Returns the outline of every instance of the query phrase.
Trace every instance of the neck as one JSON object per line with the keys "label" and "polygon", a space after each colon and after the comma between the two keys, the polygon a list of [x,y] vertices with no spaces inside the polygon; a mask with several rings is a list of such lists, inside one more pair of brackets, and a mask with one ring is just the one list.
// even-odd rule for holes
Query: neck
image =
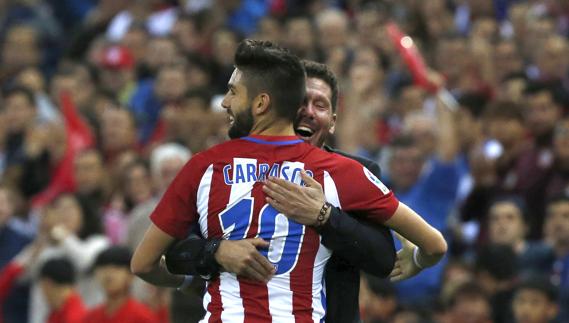
{"label": "neck", "polygon": [[54,300],[54,303],[52,304],[54,308],[54,310],[58,310],[62,308],[62,307],[68,299],[73,293],[73,289],[70,287],[62,287],[62,288]]}
{"label": "neck", "polygon": [[128,299],[129,298],[129,294],[128,293],[124,293],[116,296],[108,295],[107,301],[105,305],[106,312],[109,313],[113,313],[117,311]]}
{"label": "neck", "polygon": [[264,122],[261,120],[253,127],[250,133],[252,135],[280,136],[295,136],[294,128],[291,122],[283,120],[278,120],[271,122]]}

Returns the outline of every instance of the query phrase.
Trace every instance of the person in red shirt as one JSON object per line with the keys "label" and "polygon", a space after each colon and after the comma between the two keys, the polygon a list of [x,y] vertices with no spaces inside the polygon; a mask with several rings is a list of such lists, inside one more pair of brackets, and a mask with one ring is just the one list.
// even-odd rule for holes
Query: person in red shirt
{"label": "person in red shirt", "polygon": [[130,265],[131,253],[127,248],[119,246],[113,246],[101,252],[96,259],[94,265],[94,272],[96,279],[104,290],[106,300],[104,303],[89,311],[86,316],[84,323],[150,323],[164,322],[164,318],[160,317],[153,312],[145,305],[134,299],[131,295],[131,289],[132,281],[134,276],[130,271]]}
{"label": "person in red shirt", "polygon": [[81,299],[74,286],[76,277],[75,270],[72,263],[66,258],[54,258],[47,261],[40,269],[39,281],[40,287],[45,297],[50,308],[50,313],[48,317],[47,323],[78,323],[82,322],[86,312],[86,309]]}

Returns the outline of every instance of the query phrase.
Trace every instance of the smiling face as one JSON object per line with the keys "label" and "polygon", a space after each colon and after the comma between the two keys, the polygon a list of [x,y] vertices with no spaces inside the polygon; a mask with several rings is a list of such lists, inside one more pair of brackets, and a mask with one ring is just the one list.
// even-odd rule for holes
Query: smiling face
{"label": "smiling face", "polygon": [[251,107],[251,100],[249,100],[246,86],[244,82],[243,74],[239,69],[235,69],[228,83],[228,91],[223,100],[221,105],[227,111],[230,124],[228,132],[229,137],[232,139],[243,137],[248,135],[253,127],[254,122]]}
{"label": "smiling face", "polygon": [[332,91],[329,85],[323,80],[316,78],[308,78],[306,82],[306,98],[298,113],[297,118],[294,124],[295,131],[298,136],[305,141],[317,147],[321,147],[328,136],[333,134],[335,129],[336,115],[333,111],[331,99],[332,97]]}

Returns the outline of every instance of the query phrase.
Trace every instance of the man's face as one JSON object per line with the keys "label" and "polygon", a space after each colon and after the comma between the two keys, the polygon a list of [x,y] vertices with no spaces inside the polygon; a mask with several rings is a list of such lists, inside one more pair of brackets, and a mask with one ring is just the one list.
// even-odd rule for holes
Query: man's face
{"label": "man's face", "polygon": [[488,303],[484,298],[478,297],[465,297],[464,299],[458,300],[451,310],[451,313],[453,318],[453,322],[476,323],[488,323],[492,322],[491,318],[491,311],[490,307]]}
{"label": "man's face", "polygon": [[513,311],[517,323],[544,323],[548,322],[555,317],[557,310],[556,306],[549,301],[549,300],[543,293],[536,290],[528,289],[522,289],[516,293],[512,303]]}
{"label": "man's face", "polygon": [[424,159],[420,150],[416,145],[411,147],[398,147],[394,149],[390,162],[390,170],[392,177],[393,185],[399,190],[407,190],[417,182],[424,164]]}
{"label": "man's face", "polygon": [[166,102],[178,102],[182,99],[188,88],[184,70],[177,68],[176,69],[167,67],[169,68],[164,68],[159,71],[156,83],[155,91],[158,97],[162,100]]}
{"label": "man's face", "polygon": [[103,162],[101,157],[98,153],[92,152],[86,152],[77,156],[74,162],[74,173],[78,191],[84,193],[89,193],[97,189],[102,185],[101,180],[103,177]]}
{"label": "man's face", "polygon": [[28,125],[32,123],[35,118],[36,114],[36,110],[32,103],[28,101],[27,97],[23,94],[17,93],[8,97],[5,101],[5,105],[4,114],[6,118],[6,123],[8,127],[9,132],[16,133],[24,130]]}
{"label": "man's face", "polygon": [[527,99],[528,104],[525,118],[528,126],[534,135],[542,135],[551,131],[554,127],[557,120],[559,120],[561,113],[561,109],[557,106],[548,92],[543,91],[529,96]]}
{"label": "man's face", "polygon": [[101,133],[102,145],[105,151],[116,152],[130,148],[134,143],[136,139],[136,131],[134,121],[128,111],[126,110],[107,109],[101,117]]}
{"label": "man's face", "polygon": [[521,211],[511,202],[501,202],[492,206],[490,210],[489,221],[490,240],[494,243],[502,243],[511,245],[523,239],[526,230]]}
{"label": "man's face", "polygon": [[321,147],[328,136],[333,134],[335,129],[336,115],[332,110],[332,91],[329,85],[321,79],[315,78],[308,78],[306,82],[306,98],[298,112],[294,125],[295,131],[298,136],[305,141],[317,147]]}
{"label": "man's face", "polygon": [[228,83],[228,90],[221,104],[228,114],[230,125],[228,132],[228,134],[231,139],[240,138],[249,135],[253,127],[254,120],[251,108],[251,102],[248,97],[247,89],[244,83],[242,71],[235,69]]}
{"label": "man's face", "polygon": [[548,232],[545,233],[549,235],[547,238],[551,239],[556,245],[569,245],[569,201],[561,201],[549,205],[547,209],[546,226]]}

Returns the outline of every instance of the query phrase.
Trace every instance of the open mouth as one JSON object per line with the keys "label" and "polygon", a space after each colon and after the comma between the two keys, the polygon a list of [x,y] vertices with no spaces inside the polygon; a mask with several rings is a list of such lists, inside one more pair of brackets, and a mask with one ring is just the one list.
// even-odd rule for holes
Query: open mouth
{"label": "open mouth", "polygon": [[233,125],[234,121],[234,117],[232,113],[228,111],[227,114],[228,114],[227,117],[229,124],[229,125]]}
{"label": "open mouth", "polygon": [[299,136],[305,139],[309,139],[314,134],[314,130],[305,126],[300,126],[296,128],[295,131]]}

